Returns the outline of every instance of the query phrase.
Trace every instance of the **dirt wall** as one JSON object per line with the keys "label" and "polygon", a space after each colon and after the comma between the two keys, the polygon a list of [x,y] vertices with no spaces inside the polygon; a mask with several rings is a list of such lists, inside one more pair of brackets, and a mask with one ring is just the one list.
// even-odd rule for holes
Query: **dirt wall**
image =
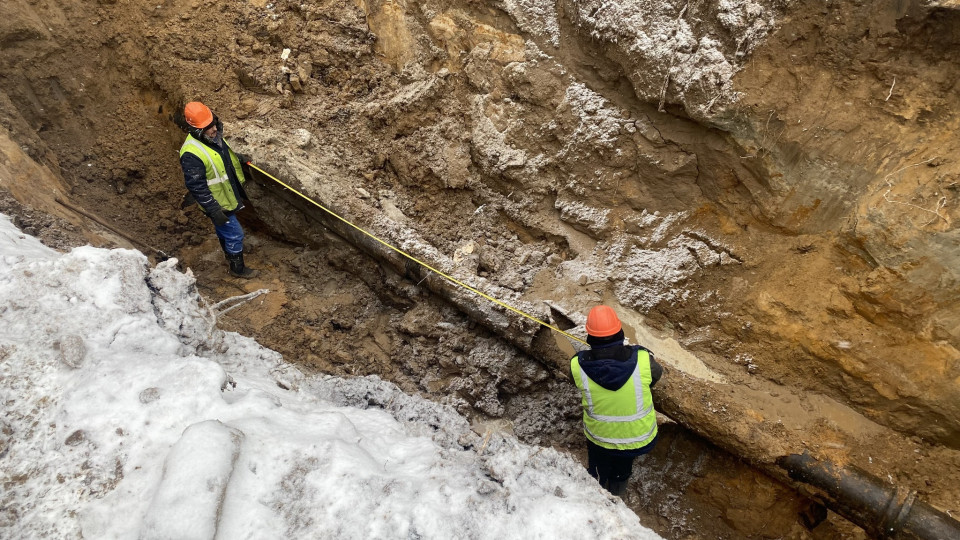
{"label": "dirt wall", "polygon": [[[495,12],[424,4],[401,12],[367,4],[369,23],[378,36],[400,26],[422,39],[404,40],[406,68],[445,69],[432,90],[470,104],[465,115],[436,99],[423,109],[441,110],[442,123],[455,126],[457,146],[468,131],[469,161],[462,150],[438,151],[451,137],[423,138],[436,128],[429,121],[407,137],[402,126],[392,129],[399,181],[414,189],[435,178],[461,186],[463,179],[448,169],[473,171],[468,189],[495,191],[475,207],[497,203],[510,218],[539,234],[567,239],[555,274],[573,268],[573,279],[607,283],[603,290],[679,336],[693,349],[722,356],[720,362],[750,364],[760,376],[831,393],[883,423],[912,434],[958,445],[958,365],[955,202],[955,165],[948,159],[956,139],[951,106],[958,72],[948,58],[956,48],[956,12],[948,6],[831,3],[657,4],[566,2],[556,11],[507,2],[502,7],[514,24],[500,24]],[[446,157],[446,168],[417,169],[432,156]],[[393,38],[377,42],[389,58]],[[521,57],[518,35],[526,39]],[[377,26],[388,15],[394,22]]]}

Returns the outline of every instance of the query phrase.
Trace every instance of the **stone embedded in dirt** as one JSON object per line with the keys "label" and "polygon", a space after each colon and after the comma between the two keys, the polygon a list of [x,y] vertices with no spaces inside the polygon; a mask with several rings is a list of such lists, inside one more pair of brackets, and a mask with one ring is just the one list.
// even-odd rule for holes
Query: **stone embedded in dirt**
{"label": "stone embedded in dirt", "polygon": [[86,354],[86,347],[82,338],[76,335],[68,335],[60,339],[58,348],[61,362],[70,367],[75,369],[81,367],[84,361]]}
{"label": "stone embedded in dirt", "polygon": [[520,292],[525,288],[527,284],[523,277],[515,271],[510,270],[503,274],[498,278],[498,282],[503,286],[516,292]]}
{"label": "stone embedded in dirt", "polygon": [[453,254],[452,259],[453,264],[464,273],[470,275],[476,275],[481,265],[480,258],[476,245],[473,241],[469,241],[456,249]]}
{"label": "stone embedded in dirt", "polygon": [[0,419],[0,459],[2,459],[10,449],[10,444],[13,434],[13,429],[10,427],[9,423],[2,419]]}
{"label": "stone embedded in dirt", "polygon": [[481,269],[492,273],[496,273],[500,271],[503,265],[503,257],[499,249],[489,245],[482,245],[478,251],[479,265]]}
{"label": "stone embedded in dirt", "polygon": [[81,430],[76,430],[68,436],[64,443],[68,446],[76,446],[87,440],[87,436],[85,431]]}
{"label": "stone embedded in dirt", "polygon": [[140,392],[138,398],[141,403],[146,404],[155,401],[160,397],[161,393],[160,389],[155,387],[148,387]]}
{"label": "stone embedded in dirt", "polygon": [[294,141],[298,148],[307,148],[310,144],[312,140],[312,135],[310,131],[302,128],[297,128],[294,133],[295,136]]}
{"label": "stone embedded in dirt", "polygon": [[384,214],[391,219],[399,223],[404,223],[408,221],[407,217],[396,205],[393,200],[384,198],[379,201]]}
{"label": "stone embedded in dirt", "polygon": [[303,87],[299,76],[291,74],[289,78],[289,82],[293,91],[297,93],[303,93]]}

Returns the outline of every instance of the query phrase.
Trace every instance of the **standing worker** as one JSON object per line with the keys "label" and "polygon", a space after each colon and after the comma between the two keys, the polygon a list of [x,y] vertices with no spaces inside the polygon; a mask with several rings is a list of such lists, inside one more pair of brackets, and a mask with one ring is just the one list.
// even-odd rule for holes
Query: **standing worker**
{"label": "standing worker", "polygon": [[664,369],[655,361],[653,353],[641,346],[626,346],[621,322],[612,308],[603,305],[592,308],[586,320],[587,342],[592,348],[580,352],[571,359],[571,374],[581,393],[584,428],[588,450],[588,472],[609,492],[622,498],[625,494],[635,457],[650,452],[656,444],[658,431],[655,411],[650,388],[661,378]]}
{"label": "standing worker", "polygon": [[242,278],[252,278],[258,275],[258,271],[245,267],[243,253],[244,232],[235,215],[243,207],[243,201],[247,199],[243,186],[246,180],[243,173],[240,159],[223,137],[223,125],[207,106],[199,102],[190,102],[184,107],[185,120],[190,127],[189,133],[180,150],[180,161],[184,175],[186,188],[213,223],[221,246],[229,263],[230,275]]}

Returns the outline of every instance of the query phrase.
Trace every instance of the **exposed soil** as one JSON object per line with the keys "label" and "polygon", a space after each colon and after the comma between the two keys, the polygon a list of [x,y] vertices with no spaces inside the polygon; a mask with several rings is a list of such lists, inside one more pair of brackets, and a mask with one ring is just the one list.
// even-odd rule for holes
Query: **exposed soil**
{"label": "exposed soil", "polygon": [[[640,461],[628,501],[647,525],[669,538],[859,538],[865,533],[832,513],[819,527],[808,522],[817,506],[759,470],[783,453],[808,451],[910,488],[942,510],[960,511],[960,299],[956,208],[956,91],[957,12],[948,5],[890,7],[876,3],[649,4],[644,25],[624,28],[638,2],[422,2],[328,0],[314,3],[227,0],[214,7],[190,0],[160,2],[7,0],[0,12],[0,211],[58,250],[86,242],[170,253],[197,276],[201,293],[211,302],[263,288],[271,291],[221,317],[220,326],[249,335],[305,368],[341,375],[376,375],[453,407],[474,420],[477,431],[508,430],[525,441],[564,448],[584,459],[577,392],[562,372],[566,357],[534,358],[407,275],[399,275],[256,183],[249,188],[253,205],[241,214],[258,280],[231,279],[209,222],[196,207],[181,209],[179,112],[186,100],[204,100],[225,120],[227,138],[269,171],[362,226],[472,285],[568,329],[597,301],[616,305],[638,340],[660,354],[670,369],[662,387],[684,428],[664,418],[663,439],[655,452]],[[57,198],[110,224],[105,227],[57,202]]]}

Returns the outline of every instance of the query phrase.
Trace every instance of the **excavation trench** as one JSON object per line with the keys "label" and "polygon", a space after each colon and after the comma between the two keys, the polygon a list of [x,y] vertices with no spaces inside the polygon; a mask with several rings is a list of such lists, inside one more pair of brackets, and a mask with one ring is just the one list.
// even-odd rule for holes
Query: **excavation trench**
{"label": "excavation trench", "polygon": [[783,456],[810,456],[833,478],[876,478],[901,490],[872,498],[885,508],[883,519],[858,518],[873,535],[886,523],[907,523],[921,500],[948,514],[960,508],[960,257],[957,227],[960,140],[956,124],[960,12],[953,2],[635,2],[298,1],[224,0],[211,18],[200,1],[0,1],[0,184],[0,205],[23,229],[62,249],[81,244],[137,246],[176,256],[211,303],[262,288],[272,291],[232,311],[221,321],[308,369],[345,376],[377,375],[472,417],[477,431],[508,430],[527,442],[552,445],[584,458],[576,389],[566,377],[566,340],[451,284],[302,205],[260,184],[251,187],[252,205],[239,216],[250,233],[248,262],[264,272],[254,284],[230,279],[208,220],[194,208],[179,209],[184,184],[176,156],[184,135],[174,122],[186,101],[203,100],[225,121],[227,138],[269,171],[382,238],[478,289],[570,332],[580,331],[585,311],[600,302],[616,307],[638,341],[655,351],[670,370],[658,387],[658,407],[664,414],[661,443],[639,463],[628,505],[667,538],[862,538],[866,533],[832,514],[815,527],[824,512],[810,500],[841,503],[828,482],[802,487],[778,463]]}
{"label": "excavation trench", "polygon": [[[584,460],[575,391],[566,374],[567,353],[552,332],[506,311],[430,272],[271,181],[259,178],[252,188],[257,212],[243,212],[255,251],[249,259],[269,273],[262,284],[275,289],[264,309],[241,308],[223,320],[224,324],[253,335],[292,360],[324,371],[353,375],[377,374],[409,390],[451,403],[474,420],[478,432],[508,429],[527,441],[565,448]],[[811,499],[833,506],[844,497],[828,490],[800,488],[800,497],[780,486],[781,482],[796,488],[775,460],[804,446],[758,419],[754,410],[762,400],[779,401],[757,390],[732,388],[683,373],[689,364],[673,365],[669,346],[660,355],[670,371],[657,387],[657,407],[680,424],[665,421],[659,449],[638,463],[634,485],[627,502],[651,526],[668,537],[711,536],[720,531],[731,538],[772,537],[810,527],[821,537],[849,533],[850,528],[832,516],[821,525],[825,512]],[[174,254],[197,272],[200,289],[211,298],[232,296],[247,290],[224,274],[222,261],[212,238]],[[531,303],[517,304],[568,330],[575,316],[553,300],[539,309]],[[462,359],[463,354],[479,344],[482,353],[513,359],[500,373]],[[445,364],[447,382],[429,381],[410,371],[425,367],[402,357],[419,354],[423,360]],[[838,507],[872,533],[884,522],[884,515],[862,510],[852,514]],[[21,225],[32,230],[37,220],[16,203],[4,210],[20,217]],[[365,289],[372,299],[333,295],[330,282],[339,290]],[[346,342],[358,345],[357,338],[370,342],[359,346],[359,358],[340,345]],[[384,333],[410,347],[382,347]],[[109,221],[82,210],[93,228]],[[356,217],[346,210],[323,200],[324,206],[348,218]],[[305,272],[303,260],[314,257],[325,262]],[[518,372],[525,381],[512,387],[507,380]],[[323,338],[324,344],[302,340],[303,334]],[[318,302],[331,308],[325,313],[309,308]],[[366,311],[345,315],[346,311],[372,303]],[[480,327],[445,308],[452,305]],[[740,402],[733,394],[752,392],[752,398]],[[538,414],[548,415],[549,429],[544,429]],[[293,261],[297,270],[291,274],[282,270]],[[524,365],[541,364],[532,376]],[[423,355],[423,347],[437,347],[433,355]],[[449,376],[474,385],[450,384]],[[511,349],[496,344],[500,340],[510,343]],[[474,281],[492,294],[499,292]],[[371,355],[370,343],[381,350]],[[408,314],[400,317],[389,315],[391,311]],[[450,401],[450,391],[462,399]],[[490,407],[491,399],[504,405]],[[329,284],[317,290],[317,282]],[[375,321],[365,326],[364,317]],[[886,505],[877,511],[890,512]]]}
{"label": "excavation trench", "polygon": [[[930,539],[960,536],[960,522],[917,499],[917,492],[886,483],[861,470],[849,471],[829,461],[818,462],[805,452],[807,443],[780,430],[773,430],[752,411],[761,401],[776,402],[783,387],[755,390],[752,400],[731,399],[731,386],[715,375],[708,380],[683,372],[684,366],[668,355],[659,357],[669,366],[668,375],[657,386],[654,398],[658,410],[687,429],[795,490],[802,497],[811,499],[843,516],[873,535],[894,538],[917,538]],[[278,205],[295,208],[310,220],[321,225],[408,281],[429,290],[492,332],[549,369],[557,379],[569,381],[567,367],[571,344],[580,349],[583,343],[558,339],[559,328],[575,331],[571,317],[553,302],[545,302],[550,309],[539,309],[525,302],[510,310],[498,304],[495,296],[485,298],[467,288],[454,277],[443,276],[426,267],[429,262],[417,259],[355,223],[346,209],[328,201],[318,201],[304,194],[295,180],[282,181],[255,166],[251,174]],[[800,501],[797,513],[810,526],[817,526],[826,515]],[[492,296],[504,292],[489,284],[473,282]],[[534,323],[534,319],[547,320],[556,328]],[[636,341],[637,329],[630,329],[629,336]],[[799,414],[813,414],[802,410],[794,412],[794,422]]]}

